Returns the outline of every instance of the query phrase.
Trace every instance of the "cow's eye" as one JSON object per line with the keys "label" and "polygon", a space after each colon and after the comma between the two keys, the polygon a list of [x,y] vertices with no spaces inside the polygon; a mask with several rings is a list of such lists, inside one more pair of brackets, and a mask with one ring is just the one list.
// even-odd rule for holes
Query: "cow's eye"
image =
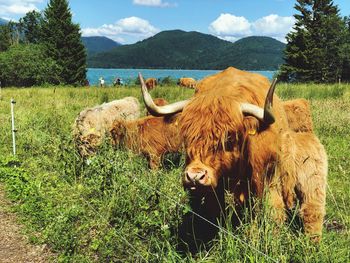
{"label": "cow's eye", "polygon": [[228,133],[225,138],[224,145],[223,144],[224,151],[230,152],[234,151],[235,146],[238,142],[238,137],[237,133],[231,132],[232,133]]}

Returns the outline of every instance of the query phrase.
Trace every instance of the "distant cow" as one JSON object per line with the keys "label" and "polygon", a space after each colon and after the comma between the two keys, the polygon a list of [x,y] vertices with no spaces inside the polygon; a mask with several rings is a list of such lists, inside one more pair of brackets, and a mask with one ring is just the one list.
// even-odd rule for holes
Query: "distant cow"
{"label": "distant cow", "polygon": [[290,129],[296,132],[313,132],[313,124],[309,103],[307,100],[303,99],[293,99],[295,100],[291,100],[282,102],[283,107],[286,113],[288,122]]}
{"label": "distant cow", "polygon": [[147,79],[146,79],[145,83],[148,90],[151,90],[155,88],[158,84],[157,79],[153,78],[149,78]]}
{"label": "distant cow", "polygon": [[178,84],[178,85],[189,88],[196,88],[197,83],[195,79],[191,78],[180,78]]}
{"label": "distant cow", "polygon": [[114,121],[119,119],[128,120],[138,119],[140,115],[140,106],[138,100],[133,97],[126,97],[126,98],[99,105],[95,107],[86,109],[79,113],[73,125],[73,135],[79,152],[82,157],[86,157],[94,153],[99,145],[101,145],[106,134],[111,128]]}
{"label": "distant cow", "polygon": [[163,157],[165,153],[174,152],[178,152],[181,146],[181,142],[178,130],[177,116],[173,116],[169,118],[165,117],[146,116],[137,120],[116,120],[113,124],[112,128],[110,131],[113,144],[117,145],[121,144],[135,153],[145,155],[149,160],[149,165],[151,169],[157,169],[160,165]]}

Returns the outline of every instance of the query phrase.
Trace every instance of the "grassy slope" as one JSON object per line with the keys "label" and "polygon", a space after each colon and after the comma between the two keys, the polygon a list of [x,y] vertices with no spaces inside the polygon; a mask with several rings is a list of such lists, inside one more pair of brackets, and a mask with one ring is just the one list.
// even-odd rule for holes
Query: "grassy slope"
{"label": "grassy slope", "polygon": [[[74,150],[71,140],[71,126],[77,113],[86,107],[131,95],[140,98],[139,88],[106,89],[86,88],[56,88],[2,89],[0,104],[0,180],[4,181],[8,190],[9,197],[16,201],[16,209],[21,215],[31,234],[33,230],[41,234],[31,235],[36,242],[45,242],[60,254],[59,260],[74,262],[108,261],[117,262],[140,262],[144,261],[159,262],[200,261],[215,262],[271,262],[256,250],[261,251],[269,256],[282,262],[346,262],[349,257],[349,239],[350,216],[348,208],[350,183],[349,177],[350,165],[349,154],[350,128],[350,86],[290,85],[279,85],[278,92],[283,99],[305,97],[311,100],[314,121],[316,132],[325,146],[329,157],[329,179],[326,223],[330,224],[334,220],[346,227],[341,231],[325,230],[323,242],[318,248],[310,244],[301,233],[286,225],[276,230],[276,226],[270,221],[263,209],[255,220],[248,215],[247,222],[232,232],[238,239],[221,231],[211,248],[203,249],[195,256],[180,253],[175,249],[178,242],[177,229],[183,215],[188,212],[186,195],[182,189],[179,180],[181,169],[175,166],[156,172],[147,171],[147,161],[122,150],[114,151],[106,144],[88,167],[84,166]],[[21,163],[20,168],[8,163],[11,154],[10,97],[16,98],[16,116],[18,156]],[[164,97],[170,101],[189,97],[194,92],[176,87],[161,87],[152,92],[155,97]]]}

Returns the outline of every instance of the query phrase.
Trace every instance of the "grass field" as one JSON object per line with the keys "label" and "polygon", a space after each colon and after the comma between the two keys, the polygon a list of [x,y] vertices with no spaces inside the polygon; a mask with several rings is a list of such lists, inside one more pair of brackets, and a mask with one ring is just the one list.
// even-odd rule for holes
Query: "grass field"
{"label": "grass field", "polygon": [[[71,127],[77,114],[84,108],[127,96],[135,96],[141,101],[139,87],[121,88],[92,88],[54,87],[21,89],[17,88],[2,89],[0,96],[0,180],[5,184],[9,198],[14,201],[14,208],[20,216],[32,241],[38,243],[47,243],[57,255],[60,262],[272,262],[349,262],[350,258],[350,189],[350,85],[292,85],[280,84],[277,88],[278,95],[284,99],[303,97],[311,101],[315,131],[326,148],[329,160],[329,172],[327,192],[327,211],[323,239],[320,245],[313,245],[299,230],[299,225],[293,221],[283,226],[276,226],[267,215],[267,209],[261,209],[256,217],[246,214],[244,222],[235,230],[230,224],[220,226],[219,234],[211,243],[199,248],[199,253],[191,254],[183,249],[178,237],[182,220],[190,211],[186,194],[181,186],[180,179],[183,162],[171,157],[165,169],[149,172],[146,160],[122,149],[115,150],[106,142],[89,165],[85,165],[75,151],[71,135]],[[171,102],[190,97],[194,91],[175,87],[160,87],[151,92],[154,97],[163,97]],[[16,100],[17,158],[12,157],[10,102],[12,97]],[[232,210],[229,206],[226,213],[231,214]]]}

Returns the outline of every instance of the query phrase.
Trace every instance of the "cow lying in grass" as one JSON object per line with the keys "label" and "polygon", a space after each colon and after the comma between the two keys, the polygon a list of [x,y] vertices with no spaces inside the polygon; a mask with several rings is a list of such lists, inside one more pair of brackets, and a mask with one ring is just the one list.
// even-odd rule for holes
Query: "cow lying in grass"
{"label": "cow lying in grass", "polygon": [[113,124],[110,130],[113,145],[122,145],[129,149],[135,153],[145,155],[149,160],[149,165],[151,169],[157,169],[161,164],[162,159],[165,153],[178,152],[181,147],[181,142],[178,129],[177,116],[173,116],[169,118],[148,116],[135,120],[116,120]]}
{"label": "cow lying in grass", "polygon": [[99,145],[101,144],[111,128],[114,121],[119,119],[126,120],[133,120],[139,118],[140,114],[140,106],[138,100],[133,97],[127,97],[122,99],[113,101],[96,106],[92,108],[88,108],[79,113],[73,125],[73,136],[79,152],[82,157],[86,157],[94,153]]}

